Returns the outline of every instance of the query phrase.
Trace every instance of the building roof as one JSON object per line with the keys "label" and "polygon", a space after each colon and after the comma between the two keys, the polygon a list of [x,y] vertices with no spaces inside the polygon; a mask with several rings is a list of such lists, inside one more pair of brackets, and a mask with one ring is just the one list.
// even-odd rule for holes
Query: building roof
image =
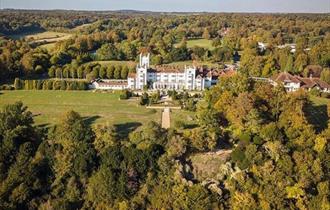
{"label": "building roof", "polygon": [[230,77],[234,76],[237,72],[235,70],[231,69],[227,70],[225,70],[220,72],[219,77]]}
{"label": "building roof", "polygon": [[284,72],[282,72],[278,74],[273,76],[271,79],[276,82],[286,82],[299,83],[301,82],[297,77],[290,74],[291,73]]}
{"label": "building roof", "polygon": [[307,78],[300,78],[302,77],[298,78],[302,81],[302,88],[312,88],[316,86],[317,86],[323,89],[329,89],[330,87],[330,85],[327,83],[318,78],[311,78],[313,77]]}
{"label": "building roof", "polygon": [[160,65],[162,66],[157,66],[154,68],[152,68],[148,70],[149,72],[162,73],[182,73],[186,70],[183,68],[178,66],[164,65]]}
{"label": "building roof", "polygon": [[272,77],[272,80],[276,82],[289,82],[298,83],[300,84],[302,88],[312,88],[316,86],[317,86],[323,89],[330,89],[330,85],[327,83],[318,78],[312,77],[306,77],[294,76],[289,73],[285,72],[283,72],[279,74]]}
{"label": "building roof", "polygon": [[136,78],[136,73],[131,72],[128,74],[128,78]]}
{"label": "building roof", "polygon": [[128,82],[126,81],[105,81],[107,82],[103,81],[100,81],[95,83],[98,83],[98,85],[103,86],[108,86],[106,87],[115,86],[127,86],[128,84]]}

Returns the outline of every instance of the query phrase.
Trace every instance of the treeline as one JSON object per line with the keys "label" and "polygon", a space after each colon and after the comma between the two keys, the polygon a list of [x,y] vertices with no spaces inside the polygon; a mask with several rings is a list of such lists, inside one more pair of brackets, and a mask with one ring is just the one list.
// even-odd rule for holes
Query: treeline
{"label": "treeline", "polygon": [[53,11],[41,11],[19,10],[2,10],[0,16],[0,34],[9,35],[24,33],[31,33],[43,31],[48,30],[60,30],[71,29],[78,26],[88,23],[96,21],[98,17],[93,17],[89,14],[82,12]]}
{"label": "treeline", "polygon": [[56,80],[23,80],[16,78],[14,84],[14,89],[17,90],[88,90],[88,83],[84,81],[76,81]]}
{"label": "treeline", "polygon": [[[119,60],[136,61],[140,52],[151,52],[152,64],[164,64],[179,61],[189,60],[221,63],[241,60],[241,70],[252,76],[269,76],[281,71],[288,71],[294,73],[302,73],[307,65],[319,65],[324,68],[330,68],[329,45],[330,41],[329,16],[320,14],[310,15],[301,15],[242,14],[209,14],[176,16],[178,15],[134,15],[126,16],[120,13],[95,13],[81,12],[83,18],[86,14],[88,21],[98,16],[100,20],[85,28],[68,40],[58,41],[51,53],[38,48],[34,49],[24,41],[2,40],[0,44],[0,74],[2,80],[34,74],[39,75],[47,73],[49,68],[62,68],[67,65],[73,65],[77,68],[87,62],[94,60]],[[66,17],[62,17],[66,12],[50,13],[48,17],[45,13],[35,13],[36,16],[40,15],[41,21],[57,21],[62,18],[72,20],[79,19],[79,12],[74,12]],[[202,37],[212,41],[213,48],[193,47],[187,47],[188,40]],[[34,11],[17,14],[18,19],[25,17],[24,21],[33,22],[32,18]],[[296,43],[296,53],[291,53],[289,47],[282,49],[277,47],[289,43]],[[258,42],[268,43],[267,50],[259,50]],[[6,13],[4,16],[8,18],[10,13]]]}

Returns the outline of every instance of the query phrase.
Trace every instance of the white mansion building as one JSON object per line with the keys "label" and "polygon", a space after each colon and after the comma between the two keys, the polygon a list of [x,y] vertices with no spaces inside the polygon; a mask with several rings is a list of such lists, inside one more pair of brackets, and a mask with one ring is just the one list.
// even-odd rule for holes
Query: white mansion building
{"label": "white mansion building", "polygon": [[146,56],[140,55],[140,61],[135,74],[130,74],[128,77],[128,89],[134,89],[141,90],[147,85],[153,89],[158,90],[168,89],[173,90],[203,90],[206,88],[211,86],[211,78],[205,78],[200,75],[196,76],[196,67],[189,67],[185,66],[184,69],[180,69],[173,67],[162,67],[150,68],[150,53]]}
{"label": "white mansion building", "polygon": [[136,69],[136,73],[130,73],[127,80],[100,80],[93,82],[91,87],[95,89],[100,89],[107,90],[105,89],[121,90],[125,89],[138,90],[143,90],[146,86],[150,89],[157,90],[187,90],[191,91],[196,90],[200,91],[210,87],[217,83],[219,76],[226,74],[233,74],[235,70],[229,70],[226,73],[217,71],[206,71],[202,69],[198,69],[195,67],[186,66],[183,68],[179,68],[171,66],[158,66],[154,68],[150,68],[150,54],[146,55],[140,54],[139,64],[138,64]]}

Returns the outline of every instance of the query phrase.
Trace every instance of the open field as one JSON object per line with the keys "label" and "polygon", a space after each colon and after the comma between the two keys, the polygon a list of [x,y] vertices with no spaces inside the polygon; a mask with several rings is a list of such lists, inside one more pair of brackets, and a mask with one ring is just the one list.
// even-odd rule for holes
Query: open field
{"label": "open field", "polygon": [[187,46],[188,48],[192,48],[196,46],[205,48],[211,50],[215,49],[214,48],[212,45],[212,41],[211,40],[203,39],[189,39],[191,40],[187,40]]}
{"label": "open field", "polygon": [[213,50],[215,48],[212,46],[212,42],[211,40],[203,39],[195,39],[191,40],[188,40],[187,43],[187,47],[190,48],[197,46],[209,49],[209,50]]}
{"label": "open field", "polygon": [[173,62],[166,65],[180,66],[183,67],[186,65],[189,66],[195,65],[196,66],[207,66],[211,68],[216,68],[220,67],[220,65],[216,63],[206,62],[208,61],[203,62],[188,60],[184,61]]}
{"label": "open field", "polygon": [[327,108],[327,104],[329,104],[330,103],[330,99],[323,98],[312,96],[310,98],[312,102],[312,104],[307,107],[306,112],[307,116],[307,120],[315,127],[318,132],[320,132],[327,127],[329,119],[328,117]]}
{"label": "open field", "polygon": [[47,32],[43,32],[31,34],[19,34],[10,36],[11,38],[16,39],[20,39],[24,38],[25,39],[30,40],[33,42],[55,42],[67,39],[71,37],[71,34],[67,33],[56,32],[46,31]]}
{"label": "open field", "polygon": [[78,32],[85,29],[86,28],[87,28],[93,25],[93,23],[87,23],[76,27],[71,30],[75,31],[79,31]]}
{"label": "open field", "polygon": [[145,107],[139,106],[137,101],[127,100],[129,101],[119,101],[119,93],[104,93],[85,91],[2,91],[0,94],[0,107],[2,107],[6,104],[11,104],[21,100],[35,116],[35,123],[38,125],[46,125],[58,123],[60,119],[67,111],[72,110],[79,112],[89,123],[96,124],[107,124],[140,125],[152,120],[160,123],[161,117],[160,110],[146,109]]}
{"label": "open field", "polygon": [[73,34],[67,33],[66,33],[46,31],[46,32],[35,33],[29,34],[20,34],[9,36],[13,39],[23,39],[23,38],[29,41],[30,41],[30,43],[40,44],[40,47],[50,50],[55,46],[55,43],[60,41],[69,39],[72,35]]}
{"label": "open field", "polygon": [[137,63],[136,63],[132,61],[93,61],[88,63],[87,63],[84,65],[91,63],[97,63],[103,66],[104,64],[104,66],[111,65],[126,65],[130,67],[135,67]]}

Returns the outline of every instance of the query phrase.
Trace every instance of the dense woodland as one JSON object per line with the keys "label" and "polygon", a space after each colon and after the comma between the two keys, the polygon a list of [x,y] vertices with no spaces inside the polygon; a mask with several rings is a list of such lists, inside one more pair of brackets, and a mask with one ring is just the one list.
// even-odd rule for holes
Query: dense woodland
{"label": "dense woodland", "polygon": [[[86,83],[82,81],[40,80],[44,78],[124,78],[135,69],[128,66],[110,65],[105,67],[89,61],[110,60],[126,60],[135,61],[139,52],[147,50],[153,54],[153,64],[160,64],[183,60],[196,60],[221,63],[234,61],[235,55],[241,55],[238,75],[222,79],[220,83],[204,93],[203,100],[198,101],[173,92],[169,94],[173,99],[185,101],[188,110],[195,111],[195,125],[178,122],[173,128],[166,130],[156,123],[151,122],[136,129],[122,130],[126,126],[104,125],[92,126],[78,113],[68,110],[57,125],[48,127],[36,126],[29,108],[19,102],[4,107],[0,112],[0,209],[175,209],[263,209],[304,209],[316,210],[330,209],[330,143],[330,121],[323,127],[314,124],[307,110],[311,102],[308,94],[303,91],[287,94],[282,86],[273,87],[267,84],[253,81],[248,76],[269,76],[280,71],[287,71],[298,74],[308,74],[305,69],[309,65],[320,65],[323,70],[321,76],[324,81],[330,81],[330,15],[289,14],[285,15],[257,14],[169,14],[126,12],[111,13],[107,12],[27,11],[6,11],[0,13],[1,26],[0,31],[4,36],[0,42],[0,75],[2,81],[12,80],[16,89],[50,89],[61,90],[64,85],[66,90],[85,89]],[[52,52],[29,44],[28,40],[12,40],[5,36],[10,34],[44,30],[68,31],[83,23],[92,23],[71,38],[57,43]],[[213,153],[221,150],[231,150],[230,155],[217,170],[216,176],[206,179],[198,179],[193,172],[190,158],[196,154]],[[213,41],[214,50],[199,47],[187,48],[186,40],[202,37]],[[287,43],[297,43],[297,53],[290,53],[290,49],[280,49],[275,46]],[[143,95],[139,104],[143,105],[159,98],[157,94],[150,97]],[[258,41],[270,44],[266,51],[261,51],[257,46]],[[326,109],[330,118],[330,103]],[[129,97],[127,92],[123,98]],[[23,80],[30,78],[37,80]]]}
{"label": "dense woodland", "polygon": [[[264,83],[254,83],[241,74],[227,79],[205,94],[204,100],[197,104],[196,125],[187,127],[183,121],[180,127],[164,130],[156,123],[151,122],[134,131],[121,131],[117,126],[103,125],[91,128],[78,113],[71,111],[63,115],[62,123],[48,129],[34,126],[32,114],[23,104],[19,103],[6,106],[0,113],[0,184],[0,209],[7,209],[234,209],[330,209],[329,194],[330,149],[329,144],[330,126],[318,130],[310,122],[305,110],[310,102],[305,92],[287,94],[282,87],[274,88]],[[192,155],[225,148],[232,149],[231,157],[218,168],[217,176],[212,179],[198,180],[193,175],[188,159]]]}

